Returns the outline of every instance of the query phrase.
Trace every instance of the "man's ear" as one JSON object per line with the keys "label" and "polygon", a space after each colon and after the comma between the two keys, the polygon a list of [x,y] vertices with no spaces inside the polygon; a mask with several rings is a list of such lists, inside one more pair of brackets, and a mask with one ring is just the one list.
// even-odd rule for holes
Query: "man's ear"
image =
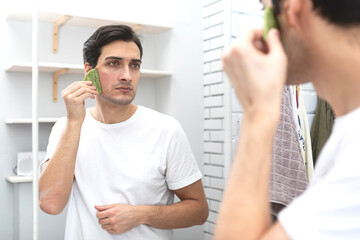
{"label": "man's ear", "polygon": [[92,68],[88,62],[86,62],[84,66],[85,74],[92,69]]}
{"label": "man's ear", "polygon": [[310,3],[310,0],[287,0],[283,2],[283,9],[285,16],[288,25],[296,31],[301,31],[305,29],[302,29],[307,27],[306,23],[308,18],[308,14],[310,13],[312,6]]}

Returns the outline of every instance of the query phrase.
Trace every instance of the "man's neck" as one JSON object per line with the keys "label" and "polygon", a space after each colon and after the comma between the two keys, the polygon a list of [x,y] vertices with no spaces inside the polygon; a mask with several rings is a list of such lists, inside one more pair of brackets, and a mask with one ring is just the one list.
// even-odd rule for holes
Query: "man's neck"
{"label": "man's neck", "polygon": [[135,104],[121,105],[116,105],[112,104],[108,105],[101,105],[97,103],[95,107],[90,109],[90,112],[93,117],[98,121],[106,124],[110,124],[119,123],[127,120],[133,116],[133,115],[136,111],[138,107],[139,106],[133,105]]}
{"label": "man's neck", "polygon": [[314,47],[316,52],[315,60],[316,64],[316,72],[320,74],[313,76],[313,83],[316,90],[320,97],[326,100],[332,107],[337,117],[344,115],[360,107],[360,41],[356,36],[360,35],[360,31],[359,28],[352,28],[346,29],[338,27],[327,26],[323,28],[326,32],[319,32],[316,39],[316,43]]}

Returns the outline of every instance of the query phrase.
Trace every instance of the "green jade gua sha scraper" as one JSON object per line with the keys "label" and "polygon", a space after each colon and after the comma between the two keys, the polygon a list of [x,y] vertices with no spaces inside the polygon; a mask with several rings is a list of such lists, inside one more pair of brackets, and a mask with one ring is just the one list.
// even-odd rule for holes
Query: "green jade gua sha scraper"
{"label": "green jade gua sha scraper", "polygon": [[266,7],[265,10],[264,21],[263,34],[263,38],[266,43],[267,40],[268,32],[273,28],[279,29],[278,26],[273,9],[272,7]]}
{"label": "green jade gua sha scraper", "polygon": [[83,80],[84,81],[90,81],[92,82],[92,86],[96,86],[96,88],[98,92],[99,96],[102,92],[102,88],[100,82],[98,71],[95,69],[91,69],[85,76]]}

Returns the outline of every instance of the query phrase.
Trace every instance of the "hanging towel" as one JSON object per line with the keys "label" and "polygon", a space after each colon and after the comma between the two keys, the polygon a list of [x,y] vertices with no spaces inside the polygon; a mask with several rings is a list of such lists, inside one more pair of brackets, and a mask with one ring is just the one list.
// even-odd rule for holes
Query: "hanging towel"
{"label": "hanging towel", "polygon": [[335,117],[335,116],[331,107],[326,101],[320,98],[318,98],[318,103],[315,115],[311,129],[312,148],[314,164],[315,164],[321,150],[330,135],[334,123]]}
{"label": "hanging towel", "polygon": [[[290,89],[286,86],[283,93],[281,115],[279,124],[276,130],[273,147],[272,164],[270,184],[270,202],[286,206],[296,197],[303,193],[308,185],[308,181],[306,171],[299,144],[296,123],[295,125],[293,114]],[[272,209],[273,216],[281,209]]]}
{"label": "hanging towel", "polygon": [[308,181],[310,182],[312,178],[314,172],[314,168],[312,150],[311,141],[310,128],[308,123],[307,112],[305,106],[302,90],[300,85],[295,85],[289,87],[291,94],[291,99],[292,103],[294,120],[296,124],[298,137],[299,142],[303,160],[306,168],[307,176]]}

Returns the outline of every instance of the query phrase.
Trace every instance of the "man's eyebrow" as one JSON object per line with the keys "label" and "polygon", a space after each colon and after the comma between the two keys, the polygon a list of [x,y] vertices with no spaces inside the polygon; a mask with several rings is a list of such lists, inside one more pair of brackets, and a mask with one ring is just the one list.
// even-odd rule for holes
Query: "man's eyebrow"
{"label": "man's eyebrow", "polygon": [[[109,56],[104,59],[106,60],[119,60],[121,61],[125,59],[121,57],[119,57],[113,56]],[[142,62],[141,59],[134,58],[130,60],[133,62],[140,62],[140,63]]]}

